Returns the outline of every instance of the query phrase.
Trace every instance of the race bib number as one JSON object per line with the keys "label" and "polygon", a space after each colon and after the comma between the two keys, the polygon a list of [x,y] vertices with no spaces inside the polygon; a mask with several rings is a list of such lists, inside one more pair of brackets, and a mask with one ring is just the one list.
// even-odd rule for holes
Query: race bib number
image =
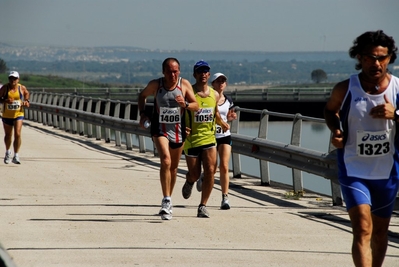
{"label": "race bib number", "polygon": [[222,127],[220,125],[216,125],[216,133],[218,134],[220,134],[224,133]]}
{"label": "race bib number", "polygon": [[385,131],[372,132],[366,131],[357,131],[357,155],[361,157],[376,157],[383,156],[389,153],[390,151],[389,132]]}
{"label": "race bib number", "polygon": [[171,108],[169,107],[162,107],[160,108],[159,119],[159,123],[169,124],[180,123],[181,121],[180,107]]}
{"label": "race bib number", "polygon": [[19,100],[14,100],[12,104],[7,104],[7,109],[10,110],[19,110],[21,107],[21,101]]}
{"label": "race bib number", "polygon": [[213,113],[214,109],[212,108],[203,108],[201,109],[200,109],[195,113],[194,120],[195,123],[204,123],[213,122],[214,115]]}

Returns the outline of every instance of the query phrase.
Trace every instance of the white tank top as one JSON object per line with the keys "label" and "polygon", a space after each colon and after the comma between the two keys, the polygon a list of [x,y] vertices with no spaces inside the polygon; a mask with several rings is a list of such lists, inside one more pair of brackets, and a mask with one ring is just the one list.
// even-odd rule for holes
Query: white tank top
{"label": "white tank top", "polygon": [[[231,98],[225,95],[224,94],[225,99],[224,103],[220,105],[218,105],[218,110],[223,121],[225,122],[229,121],[227,119],[227,115],[230,109],[234,107],[234,104]],[[222,138],[231,135],[230,130],[224,131],[226,132],[223,131],[221,126],[220,125],[216,125],[216,138]]]}
{"label": "white tank top", "polygon": [[372,118],[369,114],[372,107],[385,103],[384,96],[385,94],[394,107],[396,107],[397,95],[399,91],[399,79],[393,75],[392,77],[388,87],[383,93],[376,95],[371,95],[365,92],[362,88],[357,74],[350,76],[349,88],[340,110],[346,112],[346,118],[343,118],[343,128],[347,139],[344,148],[344,161],[348,176],[352,176],[367,179],[388,179],[394,162],[393,155],[395,152],[394,142],[395,134],[395,122],[392,120]]}

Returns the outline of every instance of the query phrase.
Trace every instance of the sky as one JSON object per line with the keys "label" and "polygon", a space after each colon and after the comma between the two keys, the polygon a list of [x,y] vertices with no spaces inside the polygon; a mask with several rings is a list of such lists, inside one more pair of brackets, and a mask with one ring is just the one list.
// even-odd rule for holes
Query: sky
{"label": "sky", "polygon": [[399,46],[399,0],[33,0],[0,0],[0,42],[16,45],[38,45],[90,47],[111,46],[123,46],[165,50],[224,51],[263,51],[267,52],[320,51],[347,51],[356,37],[365,32],[381,29],[396,40]]}

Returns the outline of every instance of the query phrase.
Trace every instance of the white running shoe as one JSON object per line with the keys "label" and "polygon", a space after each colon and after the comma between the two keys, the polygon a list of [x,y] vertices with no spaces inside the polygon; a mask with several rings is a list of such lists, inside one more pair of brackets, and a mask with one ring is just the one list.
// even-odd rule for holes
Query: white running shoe
{"label": "white running shoe", "polygon": [[8,152],[5,153],[4,162],[5,164],[9,164],[11,161],[11,153],[6,153]]}
{"label": "white running shoe", "polygon": [[208,218],[210,217],[208,212],[206,208],[206,206],[199,206],[197,212],[197,217],[202,218]]}
{"label": "white running shoe", "polygon": [[161,208],[159,212],[159,215],[161,215],[162,220],[168,220],[172,219],[172,215],[173,211],[172,209],[173,207],[171,201],[163,199],[162,201]]}
{"label": "white running shoe", "polygon": [[220,209],[225,210],[226,210],[230,209],[229,198],[228,200],[228,195],[223,195],[223,196]]}
{"label": "white running shoe", "polygon": [[15,155],[12,160],[13,163],[16,164],[21,164],[20,161],[19,156]]}

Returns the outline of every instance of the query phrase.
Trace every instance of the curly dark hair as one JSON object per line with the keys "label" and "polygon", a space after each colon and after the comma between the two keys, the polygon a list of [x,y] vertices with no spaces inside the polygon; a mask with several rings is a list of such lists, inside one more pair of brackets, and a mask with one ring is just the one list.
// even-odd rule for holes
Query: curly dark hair
{"label": "curly dark hair", "polygon": [[[369,31],[364,33],[355,39],[353,42],[354,45],[349,49],[349,56],[352,58],[356,58],[358,54],[362,54],[365,49],[370,46],[380,46],[388,48],[388,52],[391,56],[389,64],[394,63],[397,57],[396,53],[398,49],[395,45],[395,41],[392,37],[387,35],[381,30],[375,31]],[[356,70],[360,70],[362,67],[360,63],[355,66]]]}

